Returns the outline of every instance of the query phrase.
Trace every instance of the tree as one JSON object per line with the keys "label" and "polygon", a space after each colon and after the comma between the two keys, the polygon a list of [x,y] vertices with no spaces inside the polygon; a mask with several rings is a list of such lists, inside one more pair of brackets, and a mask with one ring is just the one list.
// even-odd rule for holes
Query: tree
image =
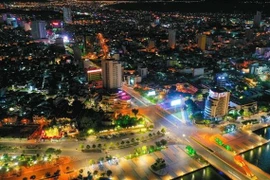
{"label": "tree", "polygon": [[151,138],[152,137],[152,133],[149,133],[149,138]]}
{"label": "tree", "polygon": [[150,152],[154,152],[155,148],[153,145],[150,145],[149,150]]}
{"label": "tree", "polygon": [[70,171],[70,167],[68,165],[66,168],[66,171]]}
{"label": "tree", "polygon": [[99,144],[96,146],[100,149],[102,146],[103,145]]}
{"label": "tree", "polygon": [[95,161],[92,159],[89,160],[89,165],[91,165],[95,164]]}
{"label": "tree", "polygon": [[60,155],[62,151],[60,149],[56,149],[58,150],[55,150],[55,155]]}
{"label": "tree", "polygon": [[161,131],[161,133],[165,134],[166,133],[166,129],[164,128],[162,128]]}
{"label": "tree", "polygon": [[27,179],[29,178],[25,177],[21,180],[29,180]]}
{"label": "tree", "polygon": [[80,149],[83,150],[84,148],[84,144],[80,144]]}
{"label": "tree", "polygon": [[145,154],[147,150],[147,146],[144,146],[141,148],[143,153]]}
{"label": "tree", "polygon": [[168,142],[164,139],[163,138],[160,142],[162,146],[165,146],[167,143]]}
{"label": "tree", "polygon": [[54,176],[60,176],[60,170],[59,169],[54,172]]}
{"label": "tree", "polygon": [[90,149],[90,145],[86,145],[86,149],[90,150],[88,149]]}
{"label": "tree", "polygon": [[93,173],[94,177],[95,176],[99,173],[98,172],[96,169]]}
{"label": "tree", "polygon": [[36,179],[36,175],[33,175],[29,178],[32,180]]}
{"label": "tree", "polygon": [[139,111],[138,109],[132,109],[132,113],[133,113],[136,118]]}
{"label": "tree", "polygon": [[80,169],[79,172],[81,175],[83,173],[83,169]]}
{"label": "tree", "polygon": [[155,143],[157,147],[160,147],[162,145],[160,141],[156,141]]}
{"label": "tree", "polygon": [[109,177],[112,175],[112,171],[111,170],[107,170],[106,175],[107,173],[108,178]]}
{"label": "tree", "polygon": [[93,143],[92,148],[94,148],[95,150],[96,146],[95,143],[94,145]]}
{"label": "tree", "polygon": [[104,157],[101,157],[97,160],[103,162],[104,161]]}
{"label": "tree", "polygon": [[45,178],[46,176],[47,178],[51,176],[50,172],[46,172],[45,174]]}

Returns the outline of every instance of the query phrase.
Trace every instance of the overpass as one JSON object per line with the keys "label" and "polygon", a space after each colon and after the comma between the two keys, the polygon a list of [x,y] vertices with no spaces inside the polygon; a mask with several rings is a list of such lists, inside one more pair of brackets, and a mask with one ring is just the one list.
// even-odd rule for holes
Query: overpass
{"label": "overpass", "polygon": [[233,179],[240,179],[238,180],[250,179],[254,180],[259,179],[270,179],[270,175],[266,173],[256,166],[253,165],[246,161],[239,155],[234,156],[234,155],[225,151],[225,149],[221,151],[216,151],[208,147],[207,148],[207,144],[204,140],[200,139],[196,139],[196,137],[191,137],[190,143],[197,151],[200,154],[212,165],[216,168],[223,172],[229,177]]}

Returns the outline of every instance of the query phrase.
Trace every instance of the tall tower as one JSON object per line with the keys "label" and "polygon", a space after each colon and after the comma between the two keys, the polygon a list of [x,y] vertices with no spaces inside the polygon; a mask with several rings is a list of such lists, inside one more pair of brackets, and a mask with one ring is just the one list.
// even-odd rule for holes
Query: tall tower
{"label": "tall tower", "polygon": [[111,89],[120,88],[122,85],[122,68],[121,64],[117,61],[113,59],[105,59],[107,60],[102,60],[102,70],[103,86],[104,88]]}
{"label": "tall tower", "polygon": [[253,26],[258,28],[259,26],[260,28],[261,16],[261,12],[257,11],[256,15],[254,17]]}
{"label": "tall tower", "polygon": [[204,51],[206,46],[206,35],[202,34],[198,36],[198,48],[199,48]]}
{"label": "tall tower", "polygon": [[43,39],[47,37],[46,24],[46,22],[44,21],[32,21],[31,26],[31,30],[32,38],[35,39]]}
{"label": "tall tower", "polygon": [[168,44],[169,48],[174,49],[175,48],[176,40],[176,30],[174,29],[170,29],[168,32]]}
{"label": "tall tower", "polygon": [[68,23],[72,23],[72,16],[71,9],[68,7],[63,7],[63,16],[64,22],[70,24]]}
{"label": "tall tower", "polygon": [[228,109],[230,96],[230,92],[223,88],[214,88],[212,89],[211,89],[205,103],[205,107],[204,114],[206,118],[220,118],[224,116],[228,113]]}

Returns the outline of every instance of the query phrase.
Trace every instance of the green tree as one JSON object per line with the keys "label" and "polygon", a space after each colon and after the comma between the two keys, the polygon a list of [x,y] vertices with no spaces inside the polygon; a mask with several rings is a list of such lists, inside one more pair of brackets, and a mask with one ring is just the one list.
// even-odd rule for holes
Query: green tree
{"label": "green tree", "polygon": [[90,145],[86,145],[86,149],[90,150],[89,149],[91,148]]}
{"label": "green tree", "polygon": [[147,146],[144,146],[141,148],[143,153],[145,154],[147,151]]}
{"label": "green tree", "polygon": [[95,164],[95,161],[92,159],[89,160],[89,165],[91,165]]}
{"label": "green tree", "polygon": [[54,154],[55,152],[55,155],[60,155],[62,151],[60,149],[56,149],[58,150],[55,150]]}
{"label": "green tree", "polygon": [[162,146],[166,146],[167,142],[165,139],[162,139],[160,142]]}
{"label": "green tree", "polygon": [[161,145],[162,145],[160,141],[156,141],[155,143],[157,147],[161,147]]}
{"label": "green tree", "polygon": [[164,128],[162,128],[161,131],[164,135],[166,133],[166,129]]}

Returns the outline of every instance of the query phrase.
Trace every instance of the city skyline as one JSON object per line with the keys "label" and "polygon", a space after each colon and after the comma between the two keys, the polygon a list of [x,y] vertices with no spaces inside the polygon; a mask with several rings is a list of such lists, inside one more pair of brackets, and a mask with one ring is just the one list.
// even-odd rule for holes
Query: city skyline
{"label": "city skyline", "polygon": [[205,180],[234,179],[249,180],[270,179],[269,147],[270,115],[270,22],[266,4],[238,3],[210,0],[206,2],[124,2],[106,2],[68,1],[0,3],[0,179],[11,180],[45,179],[72,180],[131,180],[144,179],[148,180],[186,179]]}

